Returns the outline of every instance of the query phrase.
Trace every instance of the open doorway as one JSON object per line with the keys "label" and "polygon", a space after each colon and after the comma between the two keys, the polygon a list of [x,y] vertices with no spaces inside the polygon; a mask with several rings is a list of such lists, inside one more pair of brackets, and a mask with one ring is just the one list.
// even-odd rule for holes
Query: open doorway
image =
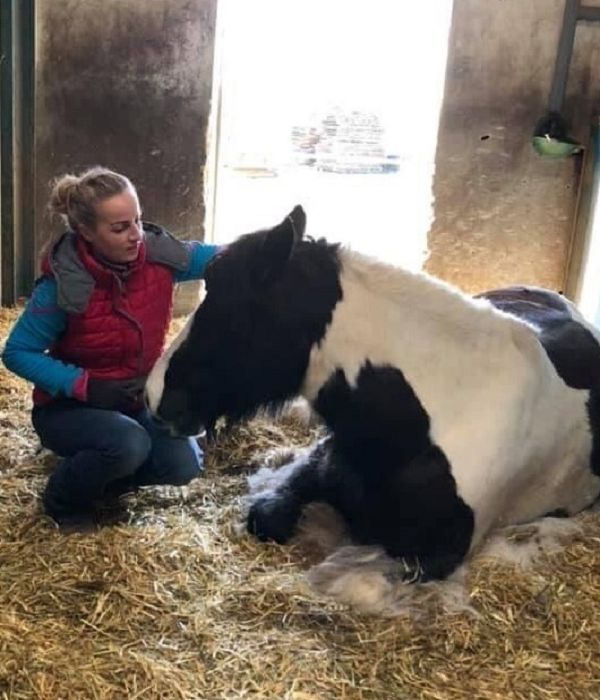
{"label": "open doorway", "polygon": [[567,295],[576,302],[583,316],[600,329],[600,204],[599,200],[600,186],[600,120],[596,118],[591,130],[589,146],[586,152],[582,171],[578,203],[565,287]]}
{"label": "open doorway", "polygon": [[374,0],[368,4],[338,0],[220,0],[217,22],[217,49],[208,177],[207,234],[215,242],[226,242],[247,231],[274,224],[299,202],[307,209],[309,234],[345,242],[360,250],[417,270],[422,266],[432,214],[432,185],[439,116],[443,95],[452,0],[439,0],[434,3],[405,3]]}

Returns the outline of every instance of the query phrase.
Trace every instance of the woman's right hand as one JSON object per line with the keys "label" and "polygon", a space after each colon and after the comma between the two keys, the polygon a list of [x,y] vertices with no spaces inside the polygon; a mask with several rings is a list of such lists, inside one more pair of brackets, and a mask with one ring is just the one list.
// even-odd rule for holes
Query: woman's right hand
{"label": "woman's right hand", "polygon": [[87,385],[87,403],[91,406],[98,408],[110,410],[131,410],[141,403],[143,390],[146,382],[146,377],[138,377],[129,379],[121,380],[90,378]]}

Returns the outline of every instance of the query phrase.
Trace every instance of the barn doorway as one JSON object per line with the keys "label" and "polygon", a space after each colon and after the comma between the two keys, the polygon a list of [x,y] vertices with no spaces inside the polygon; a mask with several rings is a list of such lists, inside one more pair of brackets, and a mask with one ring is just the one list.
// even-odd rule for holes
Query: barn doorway
{"label": "barn doorway", "polygon": [[574,300],[583,316],[600,329],[600,155],[600,119],[596,118],[592,126],[589,144],[584,157],[575,223],[565,286],[567,295]]}
{"label": "barn doorway", "polygon": [[416,270],[422,267],[432,215],[432,186],[439,116],[443,95],[452,0],[429,3],[392,3],[387,0],[375,0],[370,4],[333,0],[251,0],[220,0],[218,14],[214,90],[210,132],[207,201],[207,234],[214,242],[226,242],[247,231],[274,224],[298,202],[306,208],[309,234],[347,243],[358,249]]}

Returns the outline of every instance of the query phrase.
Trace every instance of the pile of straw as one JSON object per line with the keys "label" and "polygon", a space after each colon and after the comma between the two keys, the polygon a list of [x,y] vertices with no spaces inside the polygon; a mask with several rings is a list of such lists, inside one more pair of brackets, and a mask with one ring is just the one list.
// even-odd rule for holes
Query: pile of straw
{"label": "pile of straw", "polygon": [[[592,512],[578,518],[582,530],[558,553],[548,556],[528,571],[484,558],[473,563],[467,581],[474,613],[446,614],[433,604],[424,616],[385,618],[369,617],[314,594],[306,585],[305,573],[312,555],[298,546],[265,545],[237,533],[240,501],[245,492],[247,467],[261,450],[277,446],[307,444],[311,432],[291,423],[269,424],[261,420],[222,438],[209,457],[206,476],[184,489],[152,487],[126,501],[126,521],[88,533],[62,534],[39,510],[39,494],[54,460],[40,451],[29,423],[29,387],[0,369],[0,699],[140,698],[321,700],[456,699],[566,699],[600,698],[600,521]],[[16,314],[5,310],[0,311],[0,344]]]}

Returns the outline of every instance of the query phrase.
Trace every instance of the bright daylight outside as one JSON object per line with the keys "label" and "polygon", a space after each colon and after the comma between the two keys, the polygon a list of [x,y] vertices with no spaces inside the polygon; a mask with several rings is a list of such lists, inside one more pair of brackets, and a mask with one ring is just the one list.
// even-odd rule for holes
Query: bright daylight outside
{"label": "bright daylight outside", "polygon": [[219,4],[217,51],[211,137],[212,158],[208,170],[208,236],[224,243],[245,232],[276,223],[297,203],[303,204],[308,216],[307,234],[341,242],[386,260],[417,270],[422,265],[432,214],[432,182],[440,108],[443,94],[452,0],[418,3],[372,0],[369,13],[361,3],[336,0],[222,0]]}

